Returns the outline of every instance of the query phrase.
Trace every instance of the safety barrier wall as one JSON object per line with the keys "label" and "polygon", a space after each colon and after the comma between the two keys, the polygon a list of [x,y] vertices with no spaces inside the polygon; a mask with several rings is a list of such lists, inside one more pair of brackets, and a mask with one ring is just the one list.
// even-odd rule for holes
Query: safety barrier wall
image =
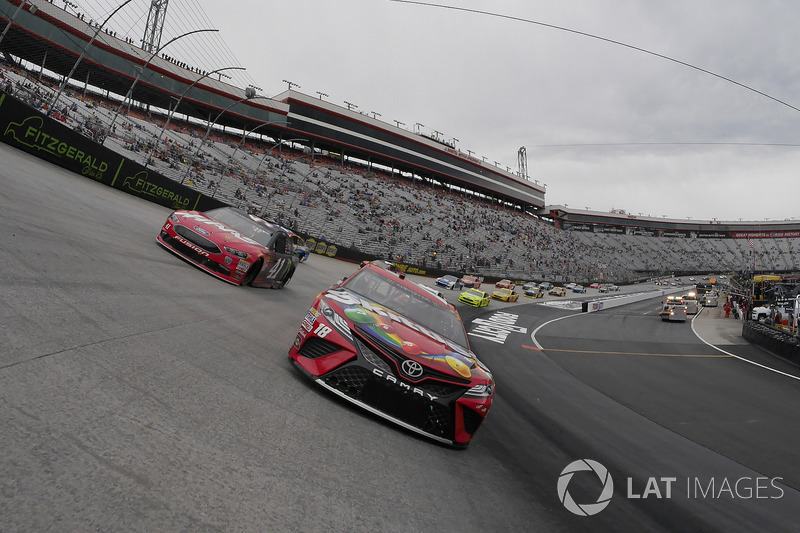
{"label": "safety barrier wall", "polygon": [[800,363],[800,338],[787,333],[757,322],[748,320],[743,323],[742,336],[750,342],[758,345],[777,355],[785,358],[796,364]]}
{"label": "safety barrier wall", "polygon": [[628,304],[670,294],[685,292],[689,288],[684,287],[675,289],[664,289],[626,295],[621,295],[582,302],[582,312],[594,312],[606,309],[617,307]]}
{"label": "safety barrier wall", "polygon": [[127,193],[173,209],[192,209],[202,211],[226,205],[222,202],[169,179],[138,163],[132,161],[71,129],[61,122],[46,116],[36,109],[9,94],[0,92],[0,141],[61,167]]}

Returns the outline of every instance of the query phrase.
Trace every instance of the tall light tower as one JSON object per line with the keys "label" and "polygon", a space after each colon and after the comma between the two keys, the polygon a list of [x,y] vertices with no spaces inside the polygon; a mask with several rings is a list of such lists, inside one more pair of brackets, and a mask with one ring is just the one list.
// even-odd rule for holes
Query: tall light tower
{"label": "tall light tower", "polygon": [[519,149],[518,154],[518,163],[520,175],[523,179],[528,179],[527,158],[526,149],[524,146]]}
{"label": "tall light tower", "polygon": [[142,42],[142,48],[147,52],[152,53],[160,48],[160,43],[169,0],[151,0],[151,4],[145,29],[144,36]]}

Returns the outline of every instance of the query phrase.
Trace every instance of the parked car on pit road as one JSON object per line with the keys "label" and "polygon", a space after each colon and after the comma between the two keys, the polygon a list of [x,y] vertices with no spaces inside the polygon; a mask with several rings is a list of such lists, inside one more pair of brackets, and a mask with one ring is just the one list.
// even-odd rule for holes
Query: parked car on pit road
{"label": "parked car on pit road", "polygon": [[177,210],[170,214],[156,239],[159,244],[182,259],[217,278],[232,284],[268,288],[280,288],[286,285],[291,279],[299,260],[293,248],[288,230],[231,207],[223,207],[203,213],[197,211]]}
{"label": "parked car on pit road", "polygon": [[461,281],[456,276],[450,275],[446,275],[436,279],[435,284],[444,288],[452,290],[456,289],[461,287]]}
{"label": "parked car on pit road", "polygon": [[478,308],[488,306],[490,298],[486,292],[474,288],[470,288],[460,293],[458,300],[463,303]]}
{"label": "parked car on pit road", "polygon": [[548,293],[549,295],[558,296],[562,297],[566,295],[566,290],[562,287],[552,287],[554,288],[550,289]]}
{"label": "parked car on pit road", "polygon": [[519,294],[514,291],[515,290],[504,288],[500,288],[492,292],[492,298],[500,301],[511,302],[517,302]]}
{"label": "parked car on pit road", "polygon": [[495,283],[495,287],[498,288],[514,289],[516,285],[513,281],[507,279],[503,279],[501,280],[500,280]]}
{"label": "parked car on pit road", "polygon": [[289,349],[289,359],[296,369],[319,385],[352,403],[405,428],[456,447],[467,447],[488,412],[494,397],[495,385],[491,372],[470,350],[467,334],[457,311],[433,290],[406,280],[403,274],[377,262],[364,264],[356,273],[317,296],[301,324],[293,346]]}

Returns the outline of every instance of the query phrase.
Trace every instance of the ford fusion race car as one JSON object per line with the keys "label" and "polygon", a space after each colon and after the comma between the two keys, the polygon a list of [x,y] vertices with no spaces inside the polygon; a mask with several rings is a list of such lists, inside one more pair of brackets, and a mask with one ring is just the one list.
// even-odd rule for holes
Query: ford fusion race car
{"label": "ford fusion race car", "polygon": [[460,293],[458,300],[463,303],[478,308],[488,306],[490,298],[487,293],[474,288],[470,288]]}
{"label": "ford fusion race car", "polygon": [[195,266],[216,277],[232,284],[269,288],[281,288],[289,282],[299,260],[293,249],[287,230],[229,206],[204,212],[178,210],[170,214],[157,237],[157,242],[171,252]]}
{"label": "ford fusion race car", "polygon": [[377,415],[415,432],[456,447],[467,447],[489,410],[494,396],[494,381],[490,372],[470,350],[467,335],[458,313],[436,290],[409,281],[396,269],[378,262],[365,263],[355,274],[318,295],[302,322],[293,346],[289,349],[289,359],[299,371],[333,393]]}

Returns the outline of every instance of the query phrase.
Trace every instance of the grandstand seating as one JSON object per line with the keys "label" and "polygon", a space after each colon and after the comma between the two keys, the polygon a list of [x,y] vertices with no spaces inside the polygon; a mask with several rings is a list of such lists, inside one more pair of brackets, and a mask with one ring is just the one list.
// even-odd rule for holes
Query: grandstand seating
{"label": "grandstand seating", "polygon": [[[213,131],[203,147],[197,166],[189,167],[206,132],[203,127],[174,119],[156,148],[155,143],[161,132],[164,116],[149,117],[135,110],[119,115],[105,145],[143,164],[152,154],[151,168],[166,176],[215,197],[314,236],[379,257],[415,265],[508,278],[587,281],[601,279],[622,283],[647,276],[672,272],[727,272],[747,269],[753,263],[747,239],[655,237],[559,230],[537,217],[469,195],[463,195],[409,179],[362,168],[343,167],[339,162],[290,150],[271,140],[242,143],[240,137]],[[65,123],[97,139],[112,122],[116,105],[94,95],[85,98],[77,91],[66,91],[58,107],[66,110]],[[756,245],[757,269],[765,271],[797,270],[800,263],[800,238],[759,239]],[[3,67],[2,73],[14,82],[17,94],[38,107],[49,100],[54,89],[32,80],[32,76]]]}

